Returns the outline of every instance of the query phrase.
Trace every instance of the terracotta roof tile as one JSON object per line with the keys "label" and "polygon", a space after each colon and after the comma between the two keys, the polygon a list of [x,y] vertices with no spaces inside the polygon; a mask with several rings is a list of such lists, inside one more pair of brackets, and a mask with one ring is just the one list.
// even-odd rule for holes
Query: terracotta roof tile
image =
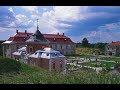
{"label": "terracotta roof tile", "polygon": [[[74,44],[74,42],[69,38],[63,35],[53,34],[43,34],[44,37],[48,40],[53,43],[58,43],[56,42],[61,43],[65,43]],[[17,34],[13,37],[11,37],[7,40],[11,41],[20,42],[24,42],[30,38],[30,37],[33,33],[17,32],[19,33],[15,33]]]}
{"label": "terracotta roof tile", "polygon": [[120,42],[111,42],[113,43],[109,43],[108,45],[119,46],[120,46]]}

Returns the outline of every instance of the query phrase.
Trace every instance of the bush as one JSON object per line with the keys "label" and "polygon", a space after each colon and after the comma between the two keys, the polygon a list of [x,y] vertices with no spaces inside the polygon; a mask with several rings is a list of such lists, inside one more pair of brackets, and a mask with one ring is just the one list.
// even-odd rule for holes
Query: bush
{"label": "bush", "polygon": [[117,63],[114,67],[115,69],[120,67],[120,63]]}
{"label": "bush", "polygon": [[13,72],[17,72],[18,73],[20,69],[21,65],[20,62],[16,61],[12,59],[0,57],[0,74]]}

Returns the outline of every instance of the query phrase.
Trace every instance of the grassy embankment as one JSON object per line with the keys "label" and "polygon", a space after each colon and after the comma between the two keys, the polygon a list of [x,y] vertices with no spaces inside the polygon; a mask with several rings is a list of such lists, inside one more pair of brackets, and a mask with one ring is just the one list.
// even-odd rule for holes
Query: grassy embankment
{"label": "grassy embankment", "polygon": [[107,74],[97,74],[92,72],[81,70],[81,72],[73,72],[65,74],[60,73],[52,72],[51,73],[46,70],[45,70],[41,68],[36,67],[24,64],[17,61],[15,61],[11,59],[0,57],[0,84],[120,84],[120,77],[116,76],[112,76]]}

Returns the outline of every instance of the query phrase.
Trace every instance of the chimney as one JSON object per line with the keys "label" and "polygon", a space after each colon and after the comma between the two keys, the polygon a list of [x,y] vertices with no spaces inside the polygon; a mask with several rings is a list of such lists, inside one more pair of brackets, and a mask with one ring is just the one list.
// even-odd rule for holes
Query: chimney
{"label": "chimney", "polygon": [[16,33],[18,33],[18,30],[16,30]]}
{"label": "chimney", "polygon": [[64,37],[64,32],[63,35]]}
{"label": "chimney", "polygon": [[58,33],[57,33],[58,35],[60,34]]}
{"label": "chimney", "polygon": [[27,33],[27,30],[25,30],[25,33]]}

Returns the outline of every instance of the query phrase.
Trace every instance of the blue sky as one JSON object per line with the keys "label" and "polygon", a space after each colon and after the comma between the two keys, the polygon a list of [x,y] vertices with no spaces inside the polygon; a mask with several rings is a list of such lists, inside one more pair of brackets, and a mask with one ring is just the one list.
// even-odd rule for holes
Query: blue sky
{"label": "blue sky", "polygon": [[120,6],[0,6],[0,40],[4,40],[8,39],[11,36],[15,34],[17,28],[20,31],[28,30],[26,31],[30,32],[35,32],[36,28],[36,20],[38,17],[39,21],[39,28],[42,33],[45,33],[56,34],[59,32],[60,34],[65,33],[65,35],[69,37],[75,42],[81,42],[81,41],[84,37],[88,38],[89,42],[92,43],[101,42],[105,42],[120,41]]}

